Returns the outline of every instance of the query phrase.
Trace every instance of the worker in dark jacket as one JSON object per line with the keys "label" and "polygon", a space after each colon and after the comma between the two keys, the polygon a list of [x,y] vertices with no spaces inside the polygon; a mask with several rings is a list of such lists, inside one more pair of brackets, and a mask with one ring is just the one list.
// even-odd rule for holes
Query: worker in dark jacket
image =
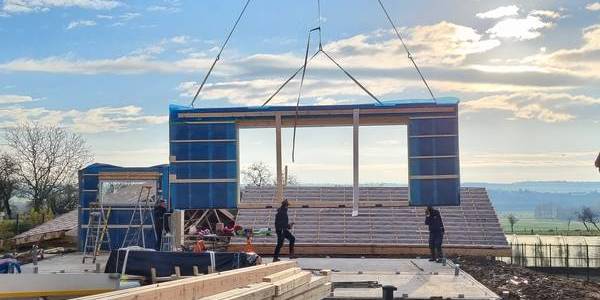
{"label": "worker in dark jacket", "polygon": [[429,245],[431,253],[431,257],[428,261],[433,261],[442,262],[443,258],[442,246],[443,236],[445,231],[442,219],[439,211],[430,206],[426,207],[426,215],[425,224],[428,225],[429,231]]}
{"label": "worker in dark jacket", "polygon": [[290,231],[294,223],[289,223],[288,215],[287,212],[289,204],[287,199],[282,202],[281,207],[277,211],[275,219],[275,227],[277,238],[277,243],[273,259],[273,262],[279,261],[279,257],[280,251],[283,246],[285,238],[289,241],[289,252],[290,258],[294,258],[294,248],[295,238]]}
{"label": "worker in dark jacket", "polygon": [[166,215],[167,211],[166,205],[164,200],[160,199],[156,204],[153,211],[154,217],[154,224],[157,241],[155,246],[155,250],[159,251],[161,248],[162,236],[163,230],[169,233],[168,219]]}

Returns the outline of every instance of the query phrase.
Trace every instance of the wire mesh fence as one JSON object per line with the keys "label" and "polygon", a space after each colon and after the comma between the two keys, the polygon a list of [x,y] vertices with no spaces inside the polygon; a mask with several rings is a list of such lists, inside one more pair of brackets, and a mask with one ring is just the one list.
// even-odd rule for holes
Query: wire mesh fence
{"label": "wire mesh fence", "polygon": [[572,244],[566,243],[559,244],[547,243],[510,243],[512,254],[510,257],[502,257],[497,258],[507,263],[527,267],[561,270],[566,274],[583,274],[589,281],[590,273],[596,273],[600,268],[600,245],[583,243]]}

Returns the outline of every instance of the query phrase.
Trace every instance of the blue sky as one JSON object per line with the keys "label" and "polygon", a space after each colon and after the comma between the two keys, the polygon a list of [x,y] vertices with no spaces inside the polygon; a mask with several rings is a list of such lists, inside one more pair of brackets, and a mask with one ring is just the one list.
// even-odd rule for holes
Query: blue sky
{"label": "blue sky", "polygon": [[[461,173],[463,181],[510,182],[524,180],[599,180],[592,163],[600,148],[600,3],[592,0],[568,1],[411,1],[383,0],[437,96],[460,97]],[[85,135],[98,161],[126,165],[162,164],[168,160],[168,103],[189,104],[194,89],[207,70],[245,1],[216,1],[21,0],[0,1],[0,126],[5,127],[27,120],[61,124]],[[253,0],[196,105],[201,107],[255,105],[267,98],[290,73],[301,65],[308,30],[318,24],[316,1],[281,1]],[[380,98],[386,100],[428,97],[375,0],[322,0],[323,47]],[[284,149],[290,169],[305,183],[349,183],[351,179],[351,128],[303,129],[299,130],[298,160],[290,163],[291,133],[284,131]],[[361,128],[361,183],[406,182],[406,135],[404,127],[380,128]],[[371,101],[328,62],[318,57],[309,65],[302,104],[358,103]],[[274,132],[267,130],[245,130],[242,134],[242,164],[262,160],[274,166]],[[293,81],[272,103],[278,105],[294,103],[299,82]]]}

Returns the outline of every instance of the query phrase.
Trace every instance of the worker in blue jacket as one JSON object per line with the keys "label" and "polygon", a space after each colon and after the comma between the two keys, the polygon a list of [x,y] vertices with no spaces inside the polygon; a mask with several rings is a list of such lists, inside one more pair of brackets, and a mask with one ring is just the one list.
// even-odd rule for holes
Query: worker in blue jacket
{"label": "worker in blue jacket", "polygon": [[431,253],[431,257],[428,261],[433,261],[442,262],[443,258],[442,246],[443,236],[445,232],[443,222],[439,211],[430,206],[426,207],[426,215],[425,224],[428,225],[429,233],[429,246]]}
{"label": "worker in blue jacket", "polygon": [[294,258],[294,249],[295,237],[290,231],[294,223],[289,223],[287,211],[288,211],[289,203],[287,199],[282,201],[281,206],[277,211],[275,219],[275,227],[277,238],[277,243],[273,259],[273,262],[279,261],[279,257],[280,251],[283,245],[286,238],[289,242],[289,254],[290,258]]}

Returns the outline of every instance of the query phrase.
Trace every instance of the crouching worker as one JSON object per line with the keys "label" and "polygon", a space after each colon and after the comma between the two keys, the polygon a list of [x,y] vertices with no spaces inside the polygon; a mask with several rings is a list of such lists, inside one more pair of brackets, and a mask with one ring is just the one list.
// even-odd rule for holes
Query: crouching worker
{"label": "crouching worker", "polygon": [[273,258],[273,262],[279,261],[279,257],[280,251],[283,246],[285,238],[289,241],[289,254],[290,258],[294,258],[294,248],[295,238],[290,231],[294,223],[289,223],[288,214],[287,212],[289,204],[287,199],[281,202],[281,206],[278,210],[275,219],[275,227],[277,238],[277,244],[275,250]]}
{"label": "crouching worker", "polygon": [[443,258],[442,245],[443,240],[443,236],[445,231],[442,219],[439,211],[430,206],[426,207],[426,215],[425,224],[428,225],[429,233],[429,246],[431,253],[431,257],[428,261],[433,261],[442,262]]}
{"label": "crouching worker", "polygon": [[11,255],[9,254],[5,254],[0,260],[0,274],[7,274],[16,272],[21,273],[21,270],[19,262]]}

